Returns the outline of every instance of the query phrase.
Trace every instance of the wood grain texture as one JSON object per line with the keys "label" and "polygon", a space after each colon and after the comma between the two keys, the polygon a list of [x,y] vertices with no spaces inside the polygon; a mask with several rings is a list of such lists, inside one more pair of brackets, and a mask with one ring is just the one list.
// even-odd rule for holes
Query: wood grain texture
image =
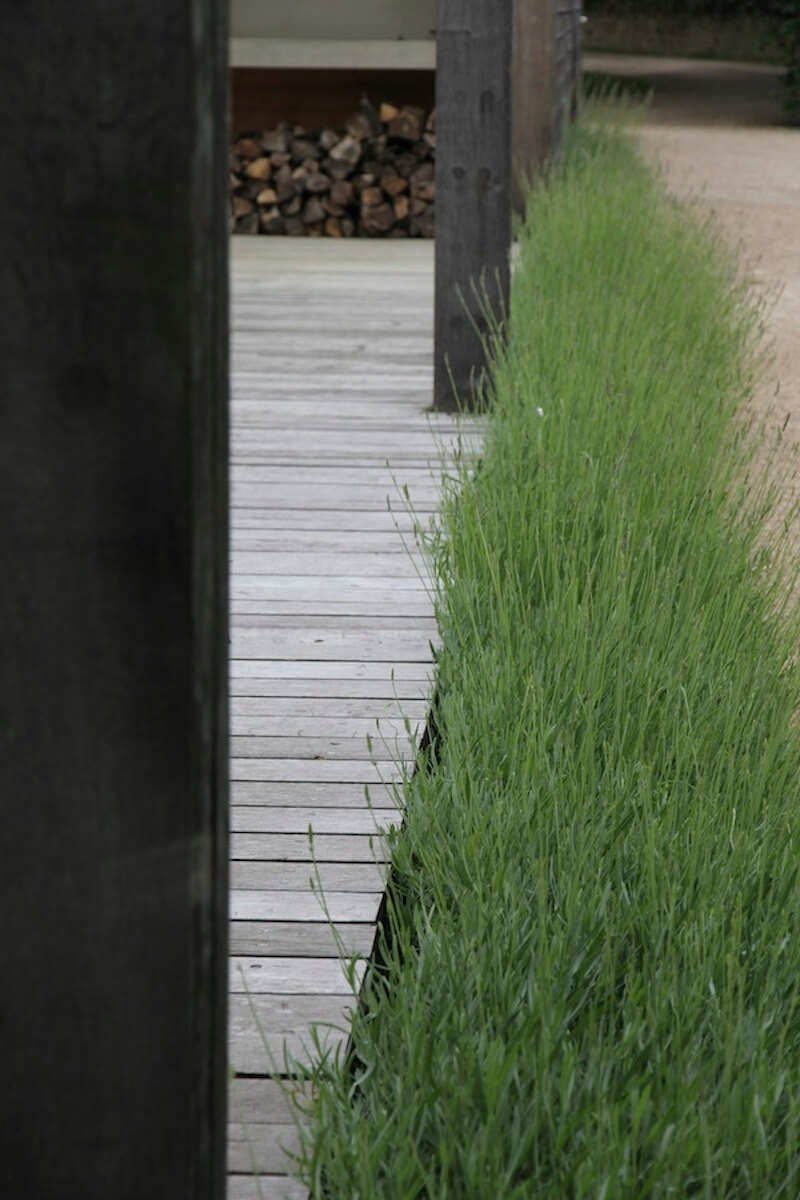
{"label": "wood grain texture", "polygon": [[[363,601],[349,601],[320,599],[304,601],[301,597],[296,599],[260,600],[234,600],[231,604],[231,616],[234,620],[241,615],[299,615],[302,619],[312,615],[317,617],[368,616],[375,611],[375,605]],[[396,619],[405,622],[427,617],[430,608],[428,599],[423,593],[416,598],[408,599],[404,597],[397,605]]]}
{"label": "wood grain texture", "polygon": [[[324,1047],[344,1052],[348,1012],[355,999],[339,953],[369,955],[387,872],[381,829],[401,823],[394,786],[409,772],[428,709],[436,628],[426,564],[414,540],[415,509],[427,527],[448,481],[447,459],[462,430],[451,418],[426,414],[432,399],[433,258],[430,245],[358,242],[343,246],[278,239],[235,239],[233,249],[233,346],[231,584],[231,934],[230,1059],[238,1076],[231,1089],[230,1195],[248,1195],[244,1174],[257,1168],[270,1174],[272,1188],[288,1165],[280,1150],[281,1133],[293,1134],[274,1092],[259,1092],[257,1076],[294,1071],[313,1056],[312,1026]],[[473,446],[480,429],[463,428]]]}
{"label": "wood grain texture", "polygon": [[[268,995],[274,1003],[275,996],[290,995],[308,995],[313,996],[344,995],[352,999],[354,995],[349,968],[337,959],[322,959],[318,958],[233,956],[230,961],[229,989],[232,994],[257,995]],[[357,986],[363,979],[365,964],[357,961],[353,966],[352,982]]]}
{"label": "wood grain texture", "polygon": [[[263,573],[237,577],[237,590],[242,598],[242,608],[245,600],[254,601],[253,608],[257,613],[262,604],[268,615],[275,601],[290,602],[297,615],[321,615],[334,605],[341,609],[341,615],[378,615],[379,619],[389,611],[399,616],[412,615],[428,618],[431,611],[430,592],[424,581],[417,578],[339,576],[287,575],[274,577]],[[327,668],[315,676],[320,678],[331,673]],[[425,671],[417,671],[416,678],[425,678]],[[358,675],[368,677],[368,672],[360,668]],[[266,554],[259,565],[265,566],[268,558]],[[296,666],[294,672],[299,674],[300,668]],[[395,665],[399,672],[402,663]],[[260,662],[270,661],[261,657]],[[310,670],[305,675],[314,675]]]}
{"label": "wood grain texture", "polygon": [[247,1120],[240,1122],[232,1122],[228,1127],[228,1170],[233,1177],[247,1174],[258,1177],[263,1175],[286,1176],[293,1170],[292,1155],[296,1155],[299,1149],[299,1135],[294,1125],[289,1123],[280,1124],[263,1122],[257,1123]]}
{"label": "wood grain texture", "polygon": [[302,758],[317,762],[330,762],[340,759],[363,759],[372,764],[386,763],[393,767],[402,757],[409,756],[411,741],[404,732],[399,736],[388,734],[384,737],[376,732],[372,741],[368,742],[366,735],[352,736],[345,734],[339,737],[290,736],[285,738],[278,736],[235,736],[230,738],[232,754],[236,755],[239,761],[277,760]]}
{"label": "wood grain texture", "polygon": [[[351,577],[363,580],[375,577],[385,580],[397,579],[410,582],[414,587],[418,587],[419,569],[402,554],[361,553],[354,550],[343,550],[330,554],[312,552],[286,553],[275,551],[246,550],[234,547],[232,551],[232,570],[234,574],[242,574],[301,577],[312,576],[318,579],[326,577]],[[404,583],[397,583],[397,587],[402,588]]]}
{"label": "wood grain texture", "polygon": [[304,699],[311,698],[375,699],[381,703],[388,699],[415,700],[426,698],[430,693],[430,682],[426,680],[414,680],[349,678],[255,678],[240,677],[230,680],[231,697],[276,698],[282,695]]}
{"label": "wood grain texture", "polygon": [[269,1175],[261,1174],[257,1176],[249,1175],[230,1175],[228,1182],[227,1200],[307,1200],[308,1191],[302,1184],[284,1175]]}
{"label": "wood grain texture", "polygon": [[[328,892],[379,892],[383,890],[387,872],[385,866],[367,861],[345,862],[319,862],[315,864],[309,859],[291,862],[277,860],[267,861],[233,860],[231,864],[230,875],[231,886],[239,896],[249,891],[296,892],[306,888],[310,892],[313,885],[321,889],[326,896]],[[318,906],[315,914],[318,920],[321,910]]]}
{"label": "wood grain texture", "polygon": [[[338,630],[352,632],[359,629],[372,631],[383,630],[394,630],[409,633],[415,630],[432,635],[437,632],[437,623],[430,613],[416,615],[412,626],[407,625],[406,614],[380,613],[374,611],[370,614],[350,614],[334,615],[323,621],[315,613],[301,612],[288,615],[256,612],[243,614],[232,621],[232,626],[237,630],[277,629],[312,630],[317,633]],[[402,604],[402,598],[398,598],[398,603]]]}
{"label": "wood grain texture", "polygon": [[352,662],[360,663],[368,656],[387,665],[387,671],[395,662],[429,664],[432,659],[432,637],[424,633],[406,629],[365,631],[322,628],[317,630],[295,629],[290,631],[239,627],[233,626],[231,652],[235,657],[261,660],[268,655],[289,660]]}
{"label": "wood grain texture", "polygon": [[249,661],[233,657],[230,662],[230,675],[233,682],[243,678],[294,680],[370,680],[393,685],[398,682],[429,682],[431,677],[431,663],[416,664],[402,661],[388,665],[382,660],[377,661],[329,662],[288,660],[272,657]]}
{"label": "wood grain texture", "polygon": [[337,995],[295,998],[313,1002],[299,1014],[294,1026],[284,1017],[272,1029],[270,1020],[265,1018],[259,1001],[270,998],[259,996],[231,996],[231,1030],[230,1063],[232,1070],[266,1077],[270,1075],[297,1079],[305,1074],[308,1061],[320,1051],[341,1056],[345,1053],[348,1036],[343,996]]}
{"label": "wood grain texture", "polygon": [[384,716],[366,717],[343,716],[337,719],[323,714],[317,717],[311,715],[297,716],[290,713],[283,717],[254,714],[232,718],[232,733],[237,737],[236,752],[242,754],[242,745],[267,739],[273,755],[278,756],[277,744],[272,739],[293,744],[302,739],[316,742],[328,738],[338,746],[352,747],[354,738],[365,742],[368,737],[377,742],[385,741],[394,749],[397,743],[415,740],[423,723],[421,719],[393,718]]}
{"label": "wood grain texture", "polygon": [[232,921],[230,927],[230,952],[235,955],[280,956],[338,958],[342,950],[349,955],[369,955],[374,941],[374,928],[371,922],[357,923],[339,922],[335,929],[321,920],[315,923],[309,922],[301,923],[289,921]]}
{"label": "wood grain texture", "polygon": [[[2,647],[0,791],[7,809],[0,846],[0,936],[6,948],[2,1000],[3,1085],[0,1099],[2,1195],[115,1200],[220,1200],[224,1193],[226,936],[227,380],[227,33],[223,0],[164,0],[145,6],[122,0],[89,0],[84,4],[4,5],[0,51],[0,302],[0,556]],[[51,204],[30,199],[55,187]]]}
{"label": "wood grain texture", "polygon": [[533,181],[544,166],[554,147],[555,90],[554,86],[555,0],[514,0],[513,114],[512,133],[513,198],[515,210],[522,215],[525,206],[526,182]]}
{"label": "wood grain texture", "polygon": [[231,699],[232,719],[239,720],[280,717],[284,714],[287,719],[307,717],[322,719],[353,717],[374,721],[386,719],[401,720],[405,717],[409,718],[424,719],[427,714],[427,702],[404,699],[402,705],[396,700],[390,700],[331,697],[303,697],[289,696],[281,698],[237,696]]}
{"label": "wood grain texture", "polygon": [[233,861],[268,863],[288,862],[347,863],[368,863],[385,862],[387,857],[386,847],[377,832],[363,835],[319,833],[315,831],[312,836],[306,833],[234,833],[231,838],[231,856]]}
{"label": "wood grain texture", "polygon": [[[370,809],[365,805],[355,808],[336,807],[332,808],[286,807],[231,807],[231,829],[233,834],[266,834],[272,836],[304,834],[312,827],[318,840],[319,835],[337,834],[354,834],[369,836],[393,824],[398,826],[400,818],[396,809]],[[316,850],[320,846],[317,839]]]}
{"label": "wood grain texture", "polygon": [[235,782],[308,783],[336,783],[359,784],[374,787],[398,782],[404,777],[404,766],[391,760],[378,764],[366,758],[333,759],[311,754],[307,757],[255,758],[232,758],[230,764],[230,779]]}
{"label": "wood grain texture", "polygon": [[[393,511],[388,505],[383,509],[348,512],[334,510],[310,511],[297,511],[289,509],[276,510],[268,508],[241,505],[233,506],[236,530],[250,529],[290,531],[294,530],[331,531],[335,532],[357,530],[392,534],[399,530],[406,536],[410,536],[416,525],[414,515],[398,504]],[[423,528],[428,528],[431,522],[425,518],[421,523]]]}
{"label": "wood grain texture", "polygon": [[232,919],[242,921],[317,922],[326,918],[337,924],[341,922],[354,923],[368,922],[374,923],[383,890],[383,884],[374,879],[372,890],[358,892],[325,890],[324,907],[318,896],[313,893],[305,880],[301,882],[301,890],[232,890],[230,911]]}
{"label": "wood grain texture", "polygon": [[[297,806],[304,809],[311,805],[320,810],[331,810],[349,813],[366,811],[372,806],[379,810],[383,808],[397,808],[399,797],[392,785],[382,785],[376,780],[366,784],[312,780],[308,781],[256,781],[232,782],[231,787],[232,814],[243,811],[245,806],[257,811],[274,806],[281,809]],[[264,821],[269,820],[269,814],[264,814]]]}
{"label": "wood grain texture", "polygon": [[[232,544],[236,549],[257,550],[279,553],[296,552],[315,554],[345,552],[352,547],[352,538],[332,530],[278,530],[238,527],[233,533]],[[394,528],[384,531],[362,531],[361,541],[365,551],[406,555],[414,548],[403,545]]]}
{"label": "wood grain texture", "polygon": [[297,1121],[297,1104],[305,1104],[307,1100],[307,1088],[301,1084],[283,1085],[279,1081],[255,1079],[233,1080],[229,1091],[229,1118],[232,1124],[241,1123],[246,1116],[256,1124],[276,1124],[280,1126],[294,1126]]}
{"label": "wood grain texture", "polygon": [[491,333],[485,314],[487,307],[498,321],[507,313],[509,298],[509,252],[511,241],[511,167],[512,57],[514,0],[437,0],[437,144],[435,366],[435,401],[438,409],[451,412],[459,403],[473,408],[481,404],[486,364],[484,341]]}

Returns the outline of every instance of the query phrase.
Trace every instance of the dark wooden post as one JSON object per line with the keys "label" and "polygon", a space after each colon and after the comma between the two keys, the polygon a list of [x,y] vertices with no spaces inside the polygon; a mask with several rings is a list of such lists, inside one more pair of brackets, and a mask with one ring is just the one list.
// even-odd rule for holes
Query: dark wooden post
{"label": "dark wooden post", "polygon": [[487,306],[499,320],[507,312],[511,229],[511,127],[513,0],[437,0],[437,159],[435,341],[435,406],[442,410],[481,405],[485,368],[484,340],[491,329],[484,312]]}
{"label": "dark wooden post", "polygon": [[515,0],[514,66],[512,144],[514,208],[520,213],[524,211],[525,184],[533,179],[553,151],[554,94],[555,0]]}
{"label": "dark wooden post", "polygon": [[104,0],[46,5],[22,0],[4,7],[0,67],[0,623],[3,642],[0,676],[0,941],[3,957],[0,991],[0,1195],[46,1200],[220,1200],[224,1193],[226,906],[226,188],[227,34],[223,0]]}
{"label": "dark wooden post", "polygon": [[568,122],[576,115],[580,86],[580,38],[581,0],[515,0],[513,129],[514,207],[521,214],[524,208],[525,181],[532,180],[550,160],[557,159]]}

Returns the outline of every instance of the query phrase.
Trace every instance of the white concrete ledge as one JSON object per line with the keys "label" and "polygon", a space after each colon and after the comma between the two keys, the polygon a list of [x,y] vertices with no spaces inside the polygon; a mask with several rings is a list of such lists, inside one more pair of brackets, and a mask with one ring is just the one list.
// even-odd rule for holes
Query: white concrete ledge
{"label": "white concrete ledge", "polygon": [[233,37],[230,43],[230,66],[235,67],[381,69],[434,69],[436,61],[436,45],[434,39],[416,40],[349,39],[345,40],[296,38],[286,39]]}

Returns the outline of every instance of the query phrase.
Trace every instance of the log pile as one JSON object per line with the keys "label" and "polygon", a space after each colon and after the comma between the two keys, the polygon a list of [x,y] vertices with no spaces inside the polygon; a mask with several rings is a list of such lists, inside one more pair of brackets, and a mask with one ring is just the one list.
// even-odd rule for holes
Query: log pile
{"label": "log pile", "polygon": [[324,129],[310,134],[301,126],[282,125],[275,129],[237,137],[231,152],[231,231],[240,234],[352,237],[432,237],[434,233],[434,199],[435,111],[381,104],[377,110],[364,100],[342,130]]}

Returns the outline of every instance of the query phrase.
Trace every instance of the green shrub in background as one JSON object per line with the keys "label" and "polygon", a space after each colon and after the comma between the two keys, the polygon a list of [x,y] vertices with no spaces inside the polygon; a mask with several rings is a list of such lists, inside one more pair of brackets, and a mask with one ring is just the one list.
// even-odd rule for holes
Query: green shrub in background
{"label": "green shrub in background", "polygon": [[800,124],[800,0],[772,0],[768,5],[770,20],[770,38],[781,50],[787,66],[785,111],[790,123]]}

